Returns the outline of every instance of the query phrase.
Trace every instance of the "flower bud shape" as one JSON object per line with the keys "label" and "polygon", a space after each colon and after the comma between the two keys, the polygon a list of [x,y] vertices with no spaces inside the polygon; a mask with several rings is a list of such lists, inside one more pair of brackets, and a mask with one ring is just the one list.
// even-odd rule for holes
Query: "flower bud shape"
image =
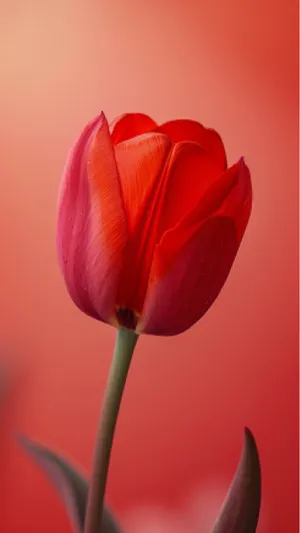
{"label": "flower bud shape", "polygon": [[85,127],[71,151],[63,175],[58,203],[57,238],[60,265],[69,294],[77,306],[88,315],[109,324],[134,330],[139,334],[176,335],[188,329],[204,315],[216,299],[229,274],[248,222],[252,203],[251,173],[242,158],[228,169],[224,145],[218,133],[192,120],[174,120],[159,126],[147,115],[135,113],[122,115],[109,125],[103,112]]}

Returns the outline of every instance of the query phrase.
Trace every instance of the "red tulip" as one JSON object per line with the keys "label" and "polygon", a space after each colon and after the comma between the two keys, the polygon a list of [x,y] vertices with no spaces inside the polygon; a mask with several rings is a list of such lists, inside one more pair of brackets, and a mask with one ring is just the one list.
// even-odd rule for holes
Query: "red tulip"
{"label": "red tulip", "polygon": [[148,116],[141,114],[124,114],[109,126],[103,113],[88,124],[73,147],[63,177],[58,210],[58,248],[61,267],[70,296],[79,308],[92,317],[115,326],[133,329],[138,333],[162,335],[175,335],[189,328],[203,316],[217,297],[229,273],[244,233],[251,212],[252,196],[250,173],[243,159],[227,169],[225,149],[218,133],[190,120],[174,120],[159,126]]}

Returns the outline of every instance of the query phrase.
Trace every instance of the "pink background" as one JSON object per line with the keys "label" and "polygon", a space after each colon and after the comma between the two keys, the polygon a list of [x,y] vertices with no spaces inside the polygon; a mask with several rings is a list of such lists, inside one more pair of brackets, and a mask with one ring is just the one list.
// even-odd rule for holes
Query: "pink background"
{"label": "pink background", "polygon": [[252,172],[254,192],[253,214],[233,270],[219,298],[201,322],[181,336],[171,339],[142,337],[138,344],[124,399],[114,446],[107,497],[124,522],[141,506],[158,506],[167,510],[188,508],[186,521],[190,519],[189,497],[199,497],[199,532],[208,533],[233,474],[241,451],[244,424],[249,426],[256,436],[261,456],[263,479],[263,505],[259,533],[298,532],[298,441],[297,256],[298,143],[297,0],[151,0],[51,0],[4,0],[0,2],[1,96],[1,196],[0,200],[1,284],[0,304],[2,356],[11,357],[22,378],[4,413],[1,449],[2,533],[71,532],[64,510],[47,482],[23,454],[8,439],[8,430],[13,428],[66,453],[86,468],[90,467],[98,415],[114,341],[114,330],[82,315],[68,298],[57,264],[55,244],[55,214],[58,186],[67,151],[84,124],[102,109],[110,120],[125,111],[143,111],[160,122],[179,117],[193,118],[221,132],[231,164],[243,154]]}

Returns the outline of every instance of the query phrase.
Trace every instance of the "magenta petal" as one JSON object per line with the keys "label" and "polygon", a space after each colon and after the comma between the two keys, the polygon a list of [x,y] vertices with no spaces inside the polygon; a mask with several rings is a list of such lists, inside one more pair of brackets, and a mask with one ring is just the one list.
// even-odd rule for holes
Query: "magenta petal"
{"label": "magenta petal", "polygon": [[[121,266],[119,258],[120,251],[124,243],[124,218],[123,213],[115,213],[115,220],[118,226],[112,228],[112,223],[108,225],[109,220],[103,220],[105,207],[116,206],[121,210],[121,201],[117,170],[107,122],[105,117],[103,113],[87,126],[76,142],[69,156],[63,177],[58,206],[57,239],[58,251],[61,269],[70,295],[77,306],[85,313],[104,322],[113,323],[114,318],[117,281]],[[114,230],[116,237],[112,243],[108,238],[110,228]],[[105,196],[104,202],[101,206],[101,193]],[[116,246],[112,253],[112,245]]]}
{"label": "magenta petal", "polygon": [[69,155],[64,172],[59,195],[57,223],[57,246],[60,266],[70,295],[75,304],[87,314],[95,318],[101,319],[92,303],[88,289],[86,257],[87,238],[90,222],[90,196],[86,169],[84,162],[91,136],[96,130],[102,118],[101,114],[88,124],[74,145]]}
{"label": "magenta petal", "polygon": [[239,246],[235,224],[230,218],[222,216],[214,216],[203,223],[183,247],[174,261],[172,268],[164,277],[159,277],[160,265],[165,263],[165,255],[168,256],[168,239],[163,239],[161,244],[157,246],[154,256],[149,287],[141,320],[136,331],[148,334],[169,336],[178,334],[188,329],[204,315],[218,296],[228,276]]}

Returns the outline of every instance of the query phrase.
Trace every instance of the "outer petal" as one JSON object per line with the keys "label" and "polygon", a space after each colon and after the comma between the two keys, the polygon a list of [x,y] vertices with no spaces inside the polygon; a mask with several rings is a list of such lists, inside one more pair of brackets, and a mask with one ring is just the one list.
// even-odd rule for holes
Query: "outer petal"
{"label": "outer petal", "polygon": [[199,204],[199,208],[183,220],[172,230],[165,233],[155,250],[146,298],[141,320],[137,327],[138,332],[161,335],[173,335],[183,332],[199,320],[206,312],[217,297],[228,276],[251,212],[251,190],[250,175],[245,163],[242,161],[224,173],[219,183],[213,185]]}
{"label": "outer petal", "polygon": [[91,137],[98,127],[101,116],[98,116],[88,124],[75,143],[69,155],[63,175],[59,194],[57,220],[57,243],[59,262],[69,293],[75,304],[87,314],[100,319],[93,305],[87,287],[87,272],[86,257],[87,239],[90,223],[90,193],[87,180],[86,168],[84,164],[87,154],[87,150]]}
{"label": "outer petal", "polygon": [[112,141],[114,145],[142,134],[148,133],[156,128],[157,124],[148,116],[144,114],[140,113],[127,113],[129,114],[124,114],[119,117],[110,125],[110,129]]}
{"label": "outer petal", "polygon": [[[238,247],[238,241],[234,223],[231,219],[224,217],[212,217],[202,224],[196,233],[181,250],[179,255],[175,259],[174,266],[166,276],[152,284],[147,296],[141,322],[138,326],[137,331],[149,334],[160,335],[176,335],[186,330],[199,320],[209,308],[218,295],[231,269]],[[151,275],[155,278],[160,269],[159,264],[165,260],[164,254],[169,254],[165,248],[161,247],[156,252]]]}
{"label": "outer petal", "polygon": [[125,219],[120,192],[120,187],[116,165],[107,122],[103,113],[88,125],[77,141],[69,157],[63,177],[58,210],[58,233],[57,240],[61,267],[69,293],[78,307],[88,314],[103,321],[112,323],[114,319],[117,285],[122,265],[122,257],[127,237]]}
{"label": "outer petal", "polygon": [[169,136],[169,137],[173,142],[192,141],[201,145],[215,161],[221,172],[227,168],[226,152],[221,137],[215,130],[206,128],[196,121],[183,119],[166,122],[157,128],[157,131],[161,132]]}
{"label": "outer petal", "polygon": [[223,214],[230,217],[234,220],[238,236],[239,241],[241,241],[250,217],[252,206],[252,191],[251,178],[249,169],[245,163],[243,157],[241,160],[228,171],[227,174],[231,173],[236,175],[236,181],[235,185],[227,196],[222,205],[218,211],[219,214]]}

